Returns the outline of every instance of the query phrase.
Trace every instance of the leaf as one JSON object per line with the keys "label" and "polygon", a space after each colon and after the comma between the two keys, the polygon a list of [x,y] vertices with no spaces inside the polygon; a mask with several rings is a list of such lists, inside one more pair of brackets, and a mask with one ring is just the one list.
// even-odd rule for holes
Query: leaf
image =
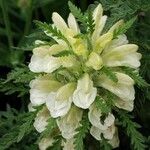
{"label": "leaf", "polygon": [[138,17],[134,17],[128,21],[121,26],[119,28],[114,31],[114,38],[117,38],[118,35],[121,35],[127,32],[127,31],[133,24],[137,18]]}
{"label": "leaf", "polygon": [[84,114],[82,120],[80,122],[81,126],[79,126],[76,130],[77,132],[74,137],[75,141],[74,140],[75,150],[83,150],[84,147],[83,140],[86,136],[86,134],[87,134],[90,127],[90,122],[89,124],[88,116]]}
{"label": "leaf", "polygon": [[133,117],[129,115],[120,111],[119,114],[119,119],[120,123],[122,126],[122,127],[126,129],[126,133],[130,138],[132,147],[134,147],[134,150],[145,150],[147,146],[145,144],[146,140],[145,142],[145,138],[137,129],[141,127],[138,123],[134,122],[130,119]]}
{"label": "leaf", "polygon": [[85,29],[87,29],[86,17],[85,16],[81,11],[81,9],[76,7],[70,0],[68,3],[68,5],[70,10],[73,15],[74,15],[77,20],[77,21],[81,22]]}
{"label": "leaf", "polygon": [[132,68],[126,67],[122,67],[122,70],[134,80],[136,84],[140,87],[146,87],[150,86],[150,84],[149,84],[139,75],[138,71]]}
{"label": "leaf", "polygon": [[107,103],[107,100],[106,100],[100,96],[97,96],[95,100],[95,102],[97,109],[99,109],[103,112],[101,113],[105,113],[108,114],[111,110],[111,105],[110,107]]}
{"label": "leaf", "polygon": [[113,82],[117,83],[118,81],[118,79],[116,75],[111,69],[112,68],[106,67],[104,66],[100,71],[110,78]]}
{"label": "leaf", "polygon": [[60,30],[59,30],[54,26],[50,25],[52,24],[48,24],[45,22],[43,23],[39,21],[35,20],[34,22],[38,27],[44,31],[48,32],[47,33],[52,35],[53,36],[59,38],[57,39],[62,39],[63,40],[69,45],[70,45],[66,37],[62,34]]}

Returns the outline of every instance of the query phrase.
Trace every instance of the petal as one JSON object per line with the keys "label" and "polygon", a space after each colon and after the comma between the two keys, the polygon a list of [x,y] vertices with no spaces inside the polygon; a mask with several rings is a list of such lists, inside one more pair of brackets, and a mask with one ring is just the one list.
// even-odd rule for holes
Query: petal
{"label": "petal", "polygon": [[93,46],[96,40],[96,38],[97,40],[100,35],[105,25],[107,18],[107,16],[102,16],[101,18],[95,27],[95,29],[92,35],[92,44]]}
{"label": "petal", "polygon": [[98,128],[94,126],[92,126],[90,130],[90,134],[97,140],[101,140],[101,138],[102,130],[101,130]]}
{"label": "petal", "polygon": [[71,139],[67,139],[66,142],[63,143],[63,150],[74,150],[74,139],[72,137]]}
{"label": "petal", "polygon": [[129,100],[131,101],[125,101],[121,99],[116,99],[115,101],[115,105],[119,108],[129,111],[132,111],[134,107],[134,101]]}
{"label": "petal", "polygon": [[47,109],[45,107],[40,111],[39,111],[37,115],[33,124],[33,125],[38,132],[40,133],[44,131],[45,130],[48,123],[47,121],[50,117],[50,115]]}
{"label": "petal", "polygon": [[80,30],[76,20],[72,13],[70,13],[68,19],[68,24],[69,28],[73,30],[73,32],[77,33],[76,34],[80,33]]}
{"label": "petal", "polygon": [[134,97],[135,93],[134,86],[133,87],[134,83],[133,79],[132,79],[127,75],[122,73],[116,72],[116,75],[118,79],[118,81],[119,82],[115,83],[106,76],[104,75],[99,76],[99,79],[97,80],[97,84],[102,87],[110,91],[122,99],[126,101],[130,100],[134,100],[135,96]]}
{"label": "petal", "polygon": [[65,32],[66,29],[67,31],[68,27],[64,20],[58,13],[54,12],[52,15],[52,19],[54,23],[54,24],[61,32]]}
{"label": "petal", "polygon": [[57,120],[57,124],[61,132],[63,137],[67,139],[69,139],[73,138],[73,137],[76,133],[76,128],[78,128],[80,124],[79,122],[81,121],[82,117],[82,110],[76,107],[77,106],[72,106],[70,110],[65,116],[58,119]]}
{"label": "petal", "polygon": [[89,109],[88,117],[90,122],[91,122],[92,125],[102,130],[105,130],[114,123],[115,119],[115,117],[111,114],[109,113],[108,115],[103,122],[105,123],[102,123],[101,116],[102,118],[102,114],[101,111],[97,109],[95,105],[93,104]]}
{"label": "petal", "polygon": [[98,23],[101,18],[103,13],[103,9],[101,4],[97,4],[99,5],[94,9],[93,14],[93,18],[95,22],[95,24]]}
{"label": "petal", "polygon": [[88,74],[84,74],[82,78],[78,80],[77,88],[74,93],[73,96],[73,101],[75,105],[81,108],[85,109],[89,108],[89,107],[94,101],[97,93],[97,89],[93,87],[93,82],[94,81],[90,80],[90,78]]}
{"label": "petal", "polygon": [[39,141],[38,146],[39,144],[39,149],[42,150],[47,150],[47,148],[53,145],[54,141],[54,139],[50,137],[46,137],[48,138],[43,138]]}
{"label": "petal", "polygon": [[119,129],[115,128],[115,133],[112,139],[107,142],[112,145],[113,148],[115,148],[119,147],[119,143],[118,130]]}
{"label": "petal", "polygon": [[93,46],[94,46],[94,51],[98,53],[99,55],[105,47],[109,44],[113,37],[113,34],[110,32],[107,33],[99,37],[95,42]]}
{"label": "petal", "polygon": [[72,95],[75,88],[75,84],[71,83],[69,83],[67,84],[62,87],[56,92],[51,92],[48,97],[46,101],[47,108],[48,108],[50,112],[52,117],[55,118],[60,117],[58,116],[63,116],[67,114],[71,106],[72,100]]}
{"label": "petal", "polygon": [[96,70],[98,70],[102,68],[103,64],[102,59],[97,53],[93,52],[91,52],[91,55],[90,53],[89,58],[87,62],[86,61],[86,66],[91,67]]}
{"label": "petal", "polygon": [[138,48],[138,46],[133,44],[126,44],[128,45],[123,45],[115,48],[111,50],[104,54],[103,55],[102,57],[105,65],[110,67],[123,66],[128,66],[134,68],[136,68],[140,66],[140,62],[139,61],[141,58],[141,54],[136,52]]}
{"label": "petal", "polygon": [[37,73],[45,71],[43,70],[43,66],[42,62],[43,64],[43,59],[41,57],[33,55],[31,58],[31,60],[29,64],[29,66],[28,66],[31,71]]}
{"label": "petal", "polygon": [[43,104],[45,103],[49,93],[53,91],[56,91],[62,84],[56,81],[52,80],[51,79],[49,76],[41,76],[43,77],[39,77],[36,79],[31,81],[30,84],[30,100],[31,102],[34,106]]}
{"label": "petal", "polygon": [[57,69],[61,66],[61,60],[60,62],[59,58],[51,56],[46,56],[43,60],[43,65],[44,69],[43,67],[44,72],[49,73],[51,73]]}
{"label": "petal", "polygon": [[122,25],[123,25],[124,21],[122,20],[120,20],[114,24],[109,30],[108,32],[113,32],[117,29]]}

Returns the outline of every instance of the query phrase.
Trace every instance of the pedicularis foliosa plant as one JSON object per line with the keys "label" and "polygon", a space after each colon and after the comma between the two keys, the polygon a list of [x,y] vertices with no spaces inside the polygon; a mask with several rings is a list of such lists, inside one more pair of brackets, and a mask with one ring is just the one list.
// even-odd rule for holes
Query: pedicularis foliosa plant
{"label": "pedicularis foliosa plant", "polygon": [[[31,72],[30,93],[29,113],[20,117],[24,118],[24,123],[17,127],[19,134],[17,138],[17,142],[21,140],[23,136],[32,130],[31,126],[33,125],[39,138],[37,142],[40,150],[52,149],[59,150],[72,150],[95,149],[110,150],[119,147],[120,142],[119,137],[119,132],[125,132],[128,136],[131,142],[133,149],[138,150],[142,150],[146,149],[145,138],[137,129],[141,126],[132,120],[132,116],[128,113],[134,110],[135,92],[134,85],[136,84],[141,87],[149,86],[139,75],[140,60],[142,56],[138,51],[138,45],[129,42],[125,33],[132,25],[136,19],[135,17],[125,23],[122,19],[118,21],[108,28],[105,22],[110,19],[103,13],[103,8],[100,3],[88,8],[86,12],[84,13],[78,8],[70,2],[68,2],[70,13],[66,22],[56,11],[52,15],[53,24],[48,24],[45,22],[35,21],[36,24],[50,40],[49,41],[39,40],[35,40],[35,45],[29,66]],[[121,131],[117,128],[121,126]]]}

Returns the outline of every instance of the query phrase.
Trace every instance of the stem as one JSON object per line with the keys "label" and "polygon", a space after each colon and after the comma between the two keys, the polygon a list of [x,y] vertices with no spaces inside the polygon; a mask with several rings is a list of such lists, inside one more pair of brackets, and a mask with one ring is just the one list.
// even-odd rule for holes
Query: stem
{"label": "stem", "polygon": [[11,48],[13,45],[13,41],[11,31],[10,23],[8,14],[8,10],[5,4],[5,0],[0,0],[1,4],[2,12],[3,13],[4,21],[6,29],[8,41],[9,46],[9,50],[12,51],[12,48]]}

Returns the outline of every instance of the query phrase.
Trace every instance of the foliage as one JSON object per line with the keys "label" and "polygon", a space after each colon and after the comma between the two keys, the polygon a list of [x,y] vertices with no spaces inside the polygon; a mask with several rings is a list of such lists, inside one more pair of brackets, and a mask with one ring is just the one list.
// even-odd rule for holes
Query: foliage
{"label": "foliage", "polygon": [[126,134],[130,137],[131,141],[131,144],[134,148],[134,150],[145,150],[146,146],[145,144],[146,140],[144,136],[136,129],[141,128],[141,126],[137,123],[132,121],[131,118],[133,118],[133,117],[127,114],[123,113],[120,112],[119,115],[120,115],[119,118],[120,123],[122,126],[122,127],[126,129]]}
{"label": "foliage", "polygon": [[81,126],[76,129],[77,132],[75,136],[74,135],[75,141],[74,140],[75,149],[78,150],[83,150],[84,148],[83,140],[86,136],[86,134],[87,134],[90,127],[90,123],[89,123],[87,114],[84,114],[82,120],[80,122]]}

